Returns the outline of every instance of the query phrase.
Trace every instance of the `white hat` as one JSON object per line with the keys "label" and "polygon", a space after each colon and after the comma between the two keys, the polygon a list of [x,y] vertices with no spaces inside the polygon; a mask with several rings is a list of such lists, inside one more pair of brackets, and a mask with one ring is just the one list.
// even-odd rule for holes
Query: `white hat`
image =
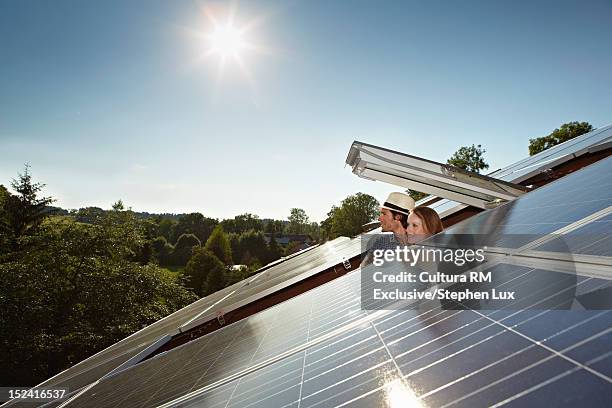
{"label": "white hat", "polygon": [[398,192],[391,192],[388,197],[381,207],[382,208],[408,215],[415,206],[414,200],[408,195],[404,193]]}

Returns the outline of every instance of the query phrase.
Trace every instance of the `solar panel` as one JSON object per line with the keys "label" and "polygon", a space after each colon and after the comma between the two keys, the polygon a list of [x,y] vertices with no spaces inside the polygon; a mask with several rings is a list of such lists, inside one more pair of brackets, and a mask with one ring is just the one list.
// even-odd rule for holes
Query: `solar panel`
{"label": "solar panel", "polygon": [[[493,403],[512,398],[533,398],[546,390],[547,384],[582,371],[581,401],[593,403],[601,402],[588,393],[598,390],[607,379],[594,366],[606,359],[600,356],[579,360],[563,353],[577,352],[611,332],[612,312],[532,310],[457,311],[434,308],[427,310],[384,311],[380,317],[360,310],[357,285],[359,274],[355,272],[298,297],[125,371],[95,387],[91,392],[74,401],[70,406],[140,406],[153,406],[200,389],[205,391],[171,406],[214,406],[213,402],[230,406],[292,406],[341,406],[345,404],[364,406],[381,405],[394,398],[405,404],[407,398],[435,406],[448,404],[470,406]],[[270,334],[280,340],[266,352],[265,340]],[[324,341],[310,345],[315,340],[331,333],[335,334]],[[271,357],[273,363],[249,369]],[[612,353],[612,343],[608,343],[604,355]],[[245,333],[245,327],[253,327],[252,333]],[[133,390],[127,397],[123,390]]]}
{"label": "solar panel", "polygon": [[260,274],[230,296],[217,303],[204,314],[182,326],[180,330],[185,331],[209,320],[213,319],[220,313],[227,313],[240,307],[255,301],[305,279],[340,263],[360,255],[361,251],[361,238],[350,239],[345,237],[341,237],[324,244],[295,259],[276,266]]}
{"label": "solar panel", "polygon": [[[526,234],[536,234],[541,236],[553,233],[592,214],[609,208],[612,204],[612,180],[609,176],[612,172],[612,156],[593,164],[568,176],[546,185],[518,199],[505,204],[493,211],[485,211],[451,227],[447,232],[457,234],[470,234],[489,235],[494,238],[498,238],[502,242],[489,242],[490,245],[501,246],[516,248],[525,244],[527,240],[533,239]],[[512,243],[512,234],[516,240]],[[519,240],[519,234],[524,236]]]}
{"label": "solar panel", "polygon": [[[562,391],[567,405],[581,403],[604,406],[610,395],[610,379],[594,367],[612,354],[612,344],[608,341],[612,316],[612,312],[572,311],[515,311],[511,313],[492,312],[487,315],[474,311],[431,310],[423,313],[413,310],[392,312],[254,372],[170,406],[192,407],[199,406],[304,406],[484,406],[506,401],[536,401]],[[567,391],[564,379],[572,379],[580,372],[581,383]]]}
{"label": "solar panel", "polygon": [[575,230],[554,239],[533,249],[543,251],[551,251],[556,252],[568,250],[574,254],[580,254],[600,256],[612,256],[612,237],[608,234],[612,229],[612,214],[591,222]]}
{"label": "solar panel", "polygon": [[[152,344],[165,335],[173,335],[179,333],[180,327],[193,321],[202,322],[215,318],[219,309],[230,310],[237,301],[244,301],[250,295],[257,294],[267,284],[269,288],[283,280],[287,282],[305,272],[315,273],[327,267],[340,263],[344,256],[352,257],[359,254],[359,240],[352,240],[345,237],[341,237],[326,243],[290,256],[269,266],[262,268],[260,272],[251,277],[205,297],[130,336],[40,384],[39,386],[67,387],[72,392],[99,379]],[[249,290],[241,292],[242,287]],[[22,406],[14,403],[10,406]]]}
{"label": "solar panel", "polygon": [[[348,281],[338,279],[304,294],[172,350],[154,357],[105,380],[74,401],[69,406],[107,406],[144,404],[150,406],[169,400],[195,389],[211,385],[239,372],[252,365],[259,364],[282,353],[305,344],[311,336],[323,336],[339,327],[363,317],[366,313],[360,309],[357,291]],[[315,307],[312,303],[321,299],[334,299],[334,302],[323,303]]]}

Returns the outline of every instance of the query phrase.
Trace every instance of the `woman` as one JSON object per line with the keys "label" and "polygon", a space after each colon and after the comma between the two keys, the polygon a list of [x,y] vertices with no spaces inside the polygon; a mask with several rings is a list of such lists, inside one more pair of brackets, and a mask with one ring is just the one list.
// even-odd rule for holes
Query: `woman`
{"label": "woman", "polygon": [[410,243],[416,242],[443,231],[443,226],[439,216],[436,211],[426,206],[416,206],[410,213],[408,217],[408,225],[406,229]]}

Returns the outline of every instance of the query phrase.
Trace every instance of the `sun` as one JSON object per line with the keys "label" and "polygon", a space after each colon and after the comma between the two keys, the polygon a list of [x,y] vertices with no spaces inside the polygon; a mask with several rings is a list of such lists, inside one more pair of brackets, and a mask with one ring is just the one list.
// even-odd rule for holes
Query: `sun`
{"label": "sun", "polygon": [[258,14],[250,17],[238,16],[238,4],[237,0],[225,5],[217,4],[208,4],[201,8],[200,13],[196,21],[196,27],[185,27],[185,32],[189,37],[194,48],[194,61],[191,65],[197,69],[205,66],[206,72],[215,76],[213,93],[219,84],[223,81],[227,73],[230,81],[245,80],[255,90],[257,86],[252,70],[256,66],[262,62],[262,56],[274,56],[276,51],[265,42],[266,34],[264,23],[275,14],[274,9],[268,12],[262,11]]}
{"label": "sun", "polygon": [[223,58],[233,57],[237,59],[241,57],[241,52],[246,48],[247,43],[243,37],[244,31],[236,27],[230,22],[223,25],[216,25],[212,32],[207,37],[209,48],[208,50],[209,54],[219,55]]}

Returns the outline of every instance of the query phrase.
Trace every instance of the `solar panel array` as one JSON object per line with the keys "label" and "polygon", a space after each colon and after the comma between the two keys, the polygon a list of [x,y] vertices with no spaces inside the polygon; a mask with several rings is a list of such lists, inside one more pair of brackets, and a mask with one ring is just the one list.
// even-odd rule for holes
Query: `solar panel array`
{"label": "solar panel array", "polygon": [[[360,308],[360,271],[355,271],[294,298],[134,366],[102,381],[70,403],[70,407],[174,406],[237,407],[418,406],[455,407],[515,405],[608,406],[612,396],[612,310],[517,310],[515,306],[496,310],[447,310],[433,303],[416,309],[367,311]],[[516,233],[531,233],[535,223],[538,233],[549,233],[575,224],[612,206],[612,188],[607,178],[612,172],[612,158],[608,158],[528,194],[511,203],[478,215],[455,226],[445,233],[495,231],[499,229]],[[512,277],[501,283],[510,289],[530,284],[530,279],[540,273],[558,274],[560,280],[568,275],[553,269],[545,271],[535,266],[513,264],[512,257],[502,257],[493,269]],[[566,286],[560,288],[542,287],[545,293],[517,301],[523,308],[539,302],[567,306]],[[609,269],[607,278],[578,275],[571,288],[575,295],[591,292],[610,285]],[[582,228],[594,228],[607,239],[611,238],[610,217],[604,216],[583,224]],[[597,252],[604,262],[612,258],[612,247]]]}
{"label": "solar panel array", "polygon": [[[201,299],[182,309],[162,319],[42,383],[38,386],[51,387],[67,387],[72,392],[97,380],[138,354],[163,336],[177,334],[183,325],[195,319],[200,323],[216,317],[218,310],[229,311],[239,303],[252,297],[254,288],[261,292],[267,287],[278,287],[296,277],[306,277],[342,262],[345,257],[350,258],[360,254],[360,240],[341,237],[334,240],[279,261],[270,267],[264,267],[262,272]],[[9,406],[33,406],[37,404],[14,403]]]}

